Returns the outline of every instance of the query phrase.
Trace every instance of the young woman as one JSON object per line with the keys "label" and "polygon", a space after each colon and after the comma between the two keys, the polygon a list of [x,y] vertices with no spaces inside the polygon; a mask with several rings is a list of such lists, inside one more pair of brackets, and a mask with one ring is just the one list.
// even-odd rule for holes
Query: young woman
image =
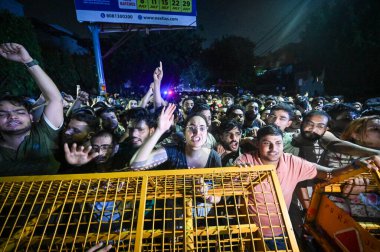
{"label": "young woman", "polygon": [[355,120],[350,123],[342,134],[340,139],[344,140],[349,141],[362,146],[375,149],[380,149],[380,116],[374,115],[376,116],[372,116],[362,117]]}
{"label": "young woman", "polygon": [[173,114],[176,106],[170,103],[169,106],[162,110],[161,114],[158,120],[158,124],[157,128],[153,134],[139,149],[132,158],[130,162],[130,166],[132,170],[143,170],[152,169],[167,161],[165,168],[175,169],[221,167],[221,160],[217,152],[204,146],[207,140],[208,126],[207,121],[203,115],[197,114],[190,115],[186,120],[184,130],[185,140],[185,144],[176,146],[167,146],[154,149],[154,147],[160,138],[171,126],[173,119]]}
{"label": "young woman", "polygon": [[[221,158],[215,150],[205,147],[208,131],[207,119],[202,114],[194,114],[190,115],[186,118],[184,130],[185,143],[181,145],[159,147],[158,149],[153,149],[160,137],[170,128],[174,119],[173,115],[176,105],[170,104],[163,109],[158,120],[158,125],[154,133],[145,141],[132,158],[130,162],[130,168],[133,170],[145,170],[152,169],[166,162],[164,169],[187,169],[198,168],[221,167]],[[203,179],[199,179],[196,183],[201,186],[197,190],[205,197],[197,203],[197,216],[207,216],[210,212],[212,204],[220,202],[221,196],[216,196],[208,195],[209,185]],[[173,200],[166,200],[166,204],[173,204]],[[167,213],[168,216],[175,213]]]}

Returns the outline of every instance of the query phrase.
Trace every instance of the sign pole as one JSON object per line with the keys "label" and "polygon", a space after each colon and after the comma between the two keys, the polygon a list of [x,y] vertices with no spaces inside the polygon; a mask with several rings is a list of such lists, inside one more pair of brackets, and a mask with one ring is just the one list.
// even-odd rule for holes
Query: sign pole
{"label": "sign pole", "polygon": [[104,75],[102,60],[100,46],[100,41],[99,36],[100,30],[99,26],[95,24],[92,24],[88,26],[92,34],[92,38],[94,50],[95,59],[98,77],[98,90],[100,95],[105,95],[106,91],[106,87]]}

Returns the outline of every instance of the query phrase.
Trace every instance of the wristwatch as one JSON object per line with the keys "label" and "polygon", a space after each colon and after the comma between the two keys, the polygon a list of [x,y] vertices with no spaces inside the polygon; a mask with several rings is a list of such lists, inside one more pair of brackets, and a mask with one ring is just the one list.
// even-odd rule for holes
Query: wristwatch
{"label": "wristwatch", "polygon": [[40,63],[35,59],[33,59],[33,60],[27,63],[24,64],[29,68],[35,65],[38,65]]}

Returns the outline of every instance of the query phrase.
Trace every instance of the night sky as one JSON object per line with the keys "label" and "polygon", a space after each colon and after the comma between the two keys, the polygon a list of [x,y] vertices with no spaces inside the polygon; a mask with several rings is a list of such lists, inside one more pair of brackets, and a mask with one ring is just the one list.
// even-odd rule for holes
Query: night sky
{"label": "night sky", "polygon": [[[207,47],[214,39],[221,38],[228,35],[236,35],[246,37],[257,43],[256,54],[261,55],[274,50],[287,43],[292,42],[296,42],[299,38],[299,34],[308,15],[326,0],[315,1],[307,0],[240,0],[234,1],[228,0],[197,0],[198,23],[198,27],[202,28],[201,35],[206,39],[205,46]],[[37,18],[45,22],[59,25],[72,31],[80,37],[86,37],[90,35],[86,25],[78,23],[75,12],[74,1],[66,0],[34,0],[32,1],[21,1],[24,5],[25,15]]]}

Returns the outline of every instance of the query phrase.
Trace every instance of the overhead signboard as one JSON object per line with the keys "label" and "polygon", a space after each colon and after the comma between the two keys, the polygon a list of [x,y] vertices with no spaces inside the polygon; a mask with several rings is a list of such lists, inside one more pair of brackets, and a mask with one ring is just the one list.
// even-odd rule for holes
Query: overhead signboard
{"label": "overhead signboard", "polygon": [[140,24],[153,25],[176,26],[196,26],[196,0],[75,0],[77,18],[79,22],[119,23]]}

